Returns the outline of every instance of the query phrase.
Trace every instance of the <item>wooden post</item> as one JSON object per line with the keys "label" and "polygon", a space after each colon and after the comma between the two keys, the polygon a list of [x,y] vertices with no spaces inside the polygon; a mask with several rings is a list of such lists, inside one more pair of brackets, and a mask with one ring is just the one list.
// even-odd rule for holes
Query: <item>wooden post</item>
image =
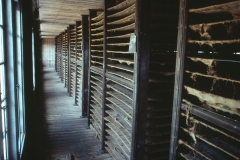
{"label": "wooden post", "polygon": [[179,122],[180,112],[182,97],[182,87],[183,83],[184,67],[185,54],[186,42],[187,19],[188,7],[187,8],[188,2],[188,0],[180,0],[179,11],[179,18],[178,31],[177,50],[176,61],[175,78],[174,91],[173,110],[172,119],[171,138],[170,143],[171,141],[170,148],[170,156],[169,156],[171,160],[175,160],[176,158],[176,151],[178,143],[178,136]]}
{"label": "wooden post", "polygon": [[89,95],[89,86],[90,82],[89,75],[89,65],[90,67],[89,60],[89,37],[89,29],[88,31],[89,26],[88,19],[88,15],[82,15],[82,44],[83,42],[82,49],[82,57],[83,61],[82,66],[82,102],[82,117],[85,118],[87,117],[87,108],[89,104],[88,105]]}
{"label": "wooden post", "polygon": [[131,158],[133,160],[137,160],[144,159],[145,142],[146,130],[147,107],[148,97],[149,64],[150,44],[149,34],[150,30],[150,4],[148,0],[136,0],[136,26],[135,33],[137,37],[137,52],[134,57],[134,81],[133,104],[133,115],[132,124],[133,128],[132,133]]}
{"label": "wooden post", "polygon": [[102,127],[101,142],[101,146],[100,151],[101,153],[105,153],[106,152],[105,145],[105,141],[104,143],[105,137],[105,129],[106,127],[104,118],[106,114],[105,109],[106,111],[106,93],[107,89],[106,82],[106,73],[107,55],[107,19],[108,11],[107,9],[115,5],[116,4],[116,0],[104,0],[105,7],[104,8],[104,29],[103,46],[103,83],[102,106]]}
{"label": "wooden post", "polygon": [[[92,29],[91,24],[91,20],[94,16],[95,18],[97,14],[97,10],[94,10],[90,9],[89,12],[89,22],[88,20],[89,24],[89,58],[88,65],[89,63],[88,78],[89,82],[88,83],[88,91],[90,91],[91,86],[90,79],[91,71],[90,73],[91,59],[91,27]],[[90,124],[90,102],[91,104],[90,99],[90,94],[92,93],[88,92],[88,103],[87,114],[88,118],[87,127],[89,130],[90,126],[89,128]]]}

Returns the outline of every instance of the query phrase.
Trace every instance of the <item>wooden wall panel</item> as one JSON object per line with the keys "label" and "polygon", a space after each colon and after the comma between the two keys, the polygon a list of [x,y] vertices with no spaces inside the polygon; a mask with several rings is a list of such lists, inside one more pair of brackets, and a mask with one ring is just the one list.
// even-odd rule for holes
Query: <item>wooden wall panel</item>
{"label": "wooden wall panel", "polygon": [[42,62],[44,67],[54,67],[55,65],[55,42],[54,38],[49,38],[45,39],[42,39]]}
{"label": "wooden wall panel", "polygon": [[220,160],[235,159],[239,159],[240,155],[240,112],[239,108],[240,98],[240,73],[238,68],[240,68],[240,56],[236,53],[240,52],[240,47],[239,43],[240,33],[239,1],[229,0],[199,0],[195,1],[181,0],[180,4],[179,21],[179,26],[176,70],[174,95],[171,144],[170,155],[170,160],[181,159],[216,159]]}

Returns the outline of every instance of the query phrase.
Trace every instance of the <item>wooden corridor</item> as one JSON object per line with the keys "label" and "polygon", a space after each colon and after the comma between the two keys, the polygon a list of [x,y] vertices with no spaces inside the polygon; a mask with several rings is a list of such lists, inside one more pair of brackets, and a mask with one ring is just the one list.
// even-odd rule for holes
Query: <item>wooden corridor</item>
{"label": "wooden corridor", "polygon": [[43,68],[43,89],[44,109],[43,135],[42,140],[44,139],[43,146],[43,151],[44,159],[48,160],[51,156],[58,155],[63,155],[69,153],[73,154],[74,160],[104,160],[112,160],[111,156],[107,153],[101,154],[97,151],[100,147],[100,141],[96,137],[95,132],[90,129],[86,129],[87,119],[83,118],[80,118],[81,112],[79,106],[73,106],[73,98],[69,96],[66,89],[57,74],[53,68]]}

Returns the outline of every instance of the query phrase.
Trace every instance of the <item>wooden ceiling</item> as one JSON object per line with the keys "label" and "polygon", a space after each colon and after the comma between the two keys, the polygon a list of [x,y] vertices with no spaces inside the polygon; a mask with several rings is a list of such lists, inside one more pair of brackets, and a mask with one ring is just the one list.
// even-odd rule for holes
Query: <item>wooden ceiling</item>
{"label": "wooden ceiling", "polygon": [[75,21],[81,20],[81,15],[84,14],[89,14],[88,9],[103,9],[104,1],[102,0],[39,0],[39,12],[40,12],[39,16],[41,28],[41,34],[42,38],[53,38],[61,32],[68,28],[66,27],[71,24],[75,24]]}

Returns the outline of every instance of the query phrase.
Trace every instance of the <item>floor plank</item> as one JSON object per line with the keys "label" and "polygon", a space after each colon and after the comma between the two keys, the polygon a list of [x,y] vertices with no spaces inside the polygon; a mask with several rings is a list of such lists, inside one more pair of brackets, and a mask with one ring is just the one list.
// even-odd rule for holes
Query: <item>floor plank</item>
{"label": "floor plank", "polygon": [[59,77],[53,68],[43,68],[43,93],[42,95],[45,103],[44,107],[43,124],[43,137],[44,141],[43,149],[44,159],[48,160],[51,156],[58,155],[62,155],[70,153],[74,156],[74,160],[112,160],[111,156],[107,153],[101,154],[97,151],[100,147],[100,141],[96,137],[95,132],[90,129],[86,129],[87,119],[80,118],[81,112],[80,107],[73,105],[74,101],[73,97],[69,97],[67,90],[64,86]]}

